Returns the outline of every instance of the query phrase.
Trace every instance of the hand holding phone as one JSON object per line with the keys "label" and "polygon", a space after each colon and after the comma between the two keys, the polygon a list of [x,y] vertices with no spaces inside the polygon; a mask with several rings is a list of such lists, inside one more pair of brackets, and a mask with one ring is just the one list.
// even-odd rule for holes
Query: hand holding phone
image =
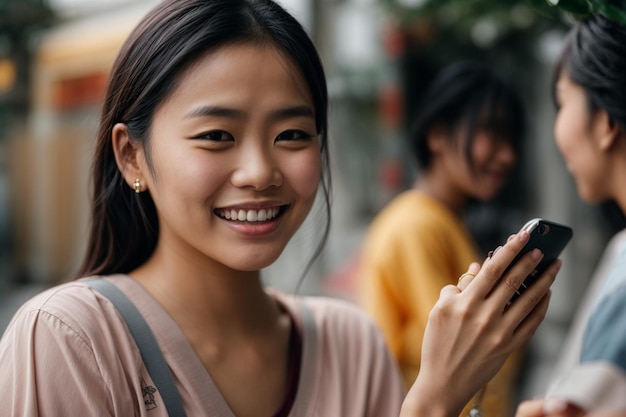
{"label": "hand holding phone", "polygon": [[536,248],[542,251],[544,256],[535,269],[524,281],[520,287],[511,299],[511,302],[515,301],[545,270],[554,260],[556,260],[573,236],[573,231],[570,227],[540,218],[536,218],[527,222],[520,231],[525,230],[529,231],[530,238],[524,247],[513,260],[507,269],[507,271],[526,253]]}

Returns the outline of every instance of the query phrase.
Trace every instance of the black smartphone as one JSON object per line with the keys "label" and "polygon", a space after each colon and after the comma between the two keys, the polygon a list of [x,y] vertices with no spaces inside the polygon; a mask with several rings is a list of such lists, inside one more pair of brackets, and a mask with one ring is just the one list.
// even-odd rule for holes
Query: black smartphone
{"label": "black smartphone", "polygon": [[507,270],[525,254],[530,251],[536,248],[540,249],[544,255],[542,259],[533,271],[524,281],[518,290],[509,301],[513,302],[530,286],[561,253],[573,236],[573,230],[568,226],[560,224],[540,218],[536,218],[527,222],[519,231],[526,230],[530,233],[530,238],[524,247],[512,261]]}

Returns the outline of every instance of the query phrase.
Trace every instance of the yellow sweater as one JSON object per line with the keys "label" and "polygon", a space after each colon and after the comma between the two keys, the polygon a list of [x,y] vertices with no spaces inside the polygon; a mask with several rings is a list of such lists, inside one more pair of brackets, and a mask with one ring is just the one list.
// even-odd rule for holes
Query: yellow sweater
{"label": "yellow sweater", "polygon": [[[449,284],[456,284],[459,276],[466,271],[472,261],[482,261],[472,237],[460,218],[446,207],[426,194],[412,190],[400,194],[383,209],[370,225],[361,256],[358,282],[360,302],[375,320],[383,333],[390,350],[399,363],[407,386],[411,386],[419,371],[422,339],[429,313],[438,299],[441,288]],[[485,417],[504,417],[512,414],[512,397],[518,359],[512,357],[489,385],[482,401]],[[467,416],[468,406],[462,415]]]}

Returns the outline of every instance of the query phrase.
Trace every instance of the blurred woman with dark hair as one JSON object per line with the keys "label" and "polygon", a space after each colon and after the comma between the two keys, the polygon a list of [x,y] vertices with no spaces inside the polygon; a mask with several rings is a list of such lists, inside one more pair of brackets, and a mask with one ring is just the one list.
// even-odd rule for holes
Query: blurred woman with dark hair
{"label": "blurred woman with dark hair", "polygon": [[[505,184],[518,158],[524,134],[524,115],[522,102],[517,92],[509,82],[484,65],[474,62],[459,62],[446,67],[437,75],[423,95],[414,117],[414,126],[408,139],[420,172],[412,188],[395,197],[373,220],[361,253],[359,281],[361,302],[381,328],[390,349],[400,366],[407,386],[412,384],[420,370],[422,337],[430,311],[444,286],[456,283],[468,263],[484,259],[463,218],[464,211],[472,200],[487,201],[494,199]],[[516,359],[511,359],[484,393],[481,404],[488,415],[505,416],[512,412],[512,390],[516,375]]]}

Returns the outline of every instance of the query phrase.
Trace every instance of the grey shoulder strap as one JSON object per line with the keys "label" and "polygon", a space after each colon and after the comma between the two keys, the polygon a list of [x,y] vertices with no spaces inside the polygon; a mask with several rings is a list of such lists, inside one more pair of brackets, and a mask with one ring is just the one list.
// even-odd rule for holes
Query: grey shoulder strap
{"label": "grey shoulder strap", "polygon": [[186,417],[181,398],[172,378],[171,372],[164,358],[157,342],[151,330],[139,311],[120,289],[110,282],[104,279],[95,278],[83,282],[110,300],[124,319],[140,351],[144,363],[163,400],[169,416],[174,417]]}

